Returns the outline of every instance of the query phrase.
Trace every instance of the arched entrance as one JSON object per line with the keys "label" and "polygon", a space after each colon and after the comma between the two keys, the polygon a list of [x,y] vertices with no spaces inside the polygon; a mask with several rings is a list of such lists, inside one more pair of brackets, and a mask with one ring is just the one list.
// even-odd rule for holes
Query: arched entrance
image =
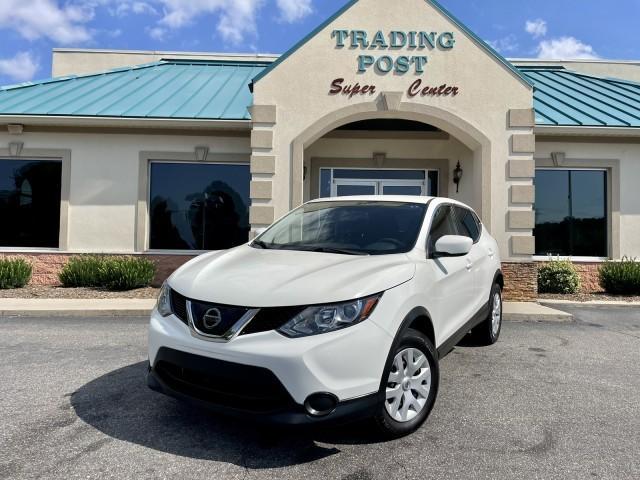
{"label": "arched entrance", "polygon": [[[316,183],[323,174],[322,169],[343,168],[362,168],[368,166],[382,170],[405,169],[422,170],[428,178],[429,171],[437,170],[440,187],[436,194],[458,198],[473,206],[482,217],[485,225],[491,225],[491,181],[491,142],[479,129],[451,113],[435,107],[413,103],[397,102],[396,108],[388,108],[392,100],[383,94],[378,101],[349,106],[333,112],[321,118],[296,137],[292,143],[290,173],[291,188],[290,204],[292,208],[311,198],[323,195]],[[370,120],[395,120],[416,122],[433,127],[433,132],[426,131],[401,138],[375,138],[375,132],[369,132],[369,138],[349,138],[346,134],[336,135],[336,130],[347,125]],[[467,168],[461,193],[456,194],[451,182],[450,174],[459,159]],[[437,150],[416,153],[416,148],[407,148],[413,142],[420,141],[423,148]],[[376,147],[380,152],[373,151],[368,165],[360,152]],[[349,145],[348,151],[343,155],[339,153],[341,140],[343,146]],[[384,180],[377,180],[378,184],[374,193],[381,193],[380,188]],[[387,156],[388,149],[393,144],[395,153]]]}

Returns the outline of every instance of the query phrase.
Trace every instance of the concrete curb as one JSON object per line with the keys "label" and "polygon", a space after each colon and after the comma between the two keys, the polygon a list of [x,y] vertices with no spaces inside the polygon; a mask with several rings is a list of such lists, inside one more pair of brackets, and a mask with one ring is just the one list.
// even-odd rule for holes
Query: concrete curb
{"label": "concrete curb", "polygon": [[[0,317],[35,317],[42,318],[79,317],[110,317],[114,318],[135,317],[148,317],[156,300],[150,299],[104,299],[100,300],[50,299],[0,299]],[[505,321],[526,322],[561,322],[572,321],[573,315],[535,303],[517,302],[504,302],[503,318]]]}
{"label": "concrete curb", "polygon": [[640,302],[634,301],[611,301],[593,300],[581,302],[580,301],[552,299],[540,299],[539,302],[541,305],[558,306],[583,307],[587,306],[597,308],[617,308],[640,307]]}
{"label": "concrete curb", "polygon": [[526,302],[505,302],[503,310],[503,319],[507,321],[522,322],[572,322],[574,318],[572,314],[536,303]]}
{"label": "concrete curb", "polygon": [[110,310],[106,309],[84,310],[63,310],[59,309],[55,310],[38,309],[30,310],[0,310],[0,318],[13,317],[48,318],[64,318],[95,317],[115,318],[138,317],[149,317],[152,309],[118,309]]}

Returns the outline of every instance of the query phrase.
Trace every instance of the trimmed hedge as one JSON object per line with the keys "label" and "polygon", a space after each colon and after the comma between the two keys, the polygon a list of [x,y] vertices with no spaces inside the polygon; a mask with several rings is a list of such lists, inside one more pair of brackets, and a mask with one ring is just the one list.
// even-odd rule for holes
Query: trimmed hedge
{"label": "trimmed hedge", "polygon": [[119,291],[130,290],[149,286],[153,280],[156,272],[155,264],[150,260],[142,258],[124,257],[120,258],[111,258],[103,262],[100,276],[102,284],[106,289]]}
{"label": "trimmed hedge", "polygon": [[102,286],[101,277],[101,272],[107,257],[95,255],[72,256],[59,274],[59,279],[64,287],[72,288],[85,287],[94,288]]}
{"label": "trimmed hedge", "polygon": [[622,261],[608,261],[601,265],[599,269],[599,280],[601,286],[607,293],[621,295],[640,295],[640,263],[634,258],[623,257]]}
{"label": "trimmed hedge", "polygon": [[32,265],[24,259],[20,258],[15,259],[0,259],[0,289],[5,289],[22,288],[27,285],[31,278],[32,274]]}
{"label": "trimmed hedge", "polygon": [[59,276],[60,281],[64,287],[75,287],[104,288],[108,290],[121,291],[130,290],[149,286],[153,280],[156,272],[155,264],[150,260],[139,257],[111,257],[99,255],[81,255],[83,256],[72,257],[62,270]]}
{"label": "trimmed hedge", "polygon": [[540,293],[574,294],[580,290],[580,277],[574,266],[570,261],[558,260],[552,260],[548,263],[538,268],[538,292]]}

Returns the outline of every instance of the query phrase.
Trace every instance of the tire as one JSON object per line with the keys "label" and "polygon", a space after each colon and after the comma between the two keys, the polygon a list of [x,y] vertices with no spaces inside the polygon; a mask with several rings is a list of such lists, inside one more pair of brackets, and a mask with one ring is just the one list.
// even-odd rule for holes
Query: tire
{"label": "tire", "polygon": [[502,324],[502,289],[498,283],[493,285],[489,302],[489,313],[487,318],[473,329],[470,335],[472,343],[478,346],[489,346],[495,344],[498,340],[501,332]]}
{"label": "tire", "polygon": [[[410,434],[419,428],[429,416],[436,400],[439,382],[439,369],[437,353],[430,340],[421,332],[409,328],[404,331],[394,345],[382,377],[381,386],[381,402],[374,419],[379,431],[387,438],[397,438]],[[406,370],[408,358],[417,363],[421,362],[418,370],[411,374],[412,368]],[[392,390],[396,393],[393,398],[388,399],[386,394]],[[403,365],[399,372],[398,365]]]}

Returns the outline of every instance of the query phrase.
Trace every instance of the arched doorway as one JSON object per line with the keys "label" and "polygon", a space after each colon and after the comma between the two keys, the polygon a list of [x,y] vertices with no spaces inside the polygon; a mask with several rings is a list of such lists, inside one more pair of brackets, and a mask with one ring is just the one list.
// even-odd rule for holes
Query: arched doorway
{"label": "arched doorway", "polygon": [[[490,226],[491,200],[490,184],[491,156],[491,143],[480,130],[449,112],[434,107],[402,102],[394,109],[387,109],[388,102],[383,95],[378,101],[350,106],[334,112],[322,118],[306,129],[293,141],[291,155],[291,189],[290,206],[295,207],[308,199],[352,192],[384,194],[387,186],[388,192],[403,193],[417,193],[421,181],[421,194],[447,196],[458,199],[473,206],[483,218],[484,223]],[[463,168],[464,174],[459,193],[453,187],[451,173],[459,160]]]}

